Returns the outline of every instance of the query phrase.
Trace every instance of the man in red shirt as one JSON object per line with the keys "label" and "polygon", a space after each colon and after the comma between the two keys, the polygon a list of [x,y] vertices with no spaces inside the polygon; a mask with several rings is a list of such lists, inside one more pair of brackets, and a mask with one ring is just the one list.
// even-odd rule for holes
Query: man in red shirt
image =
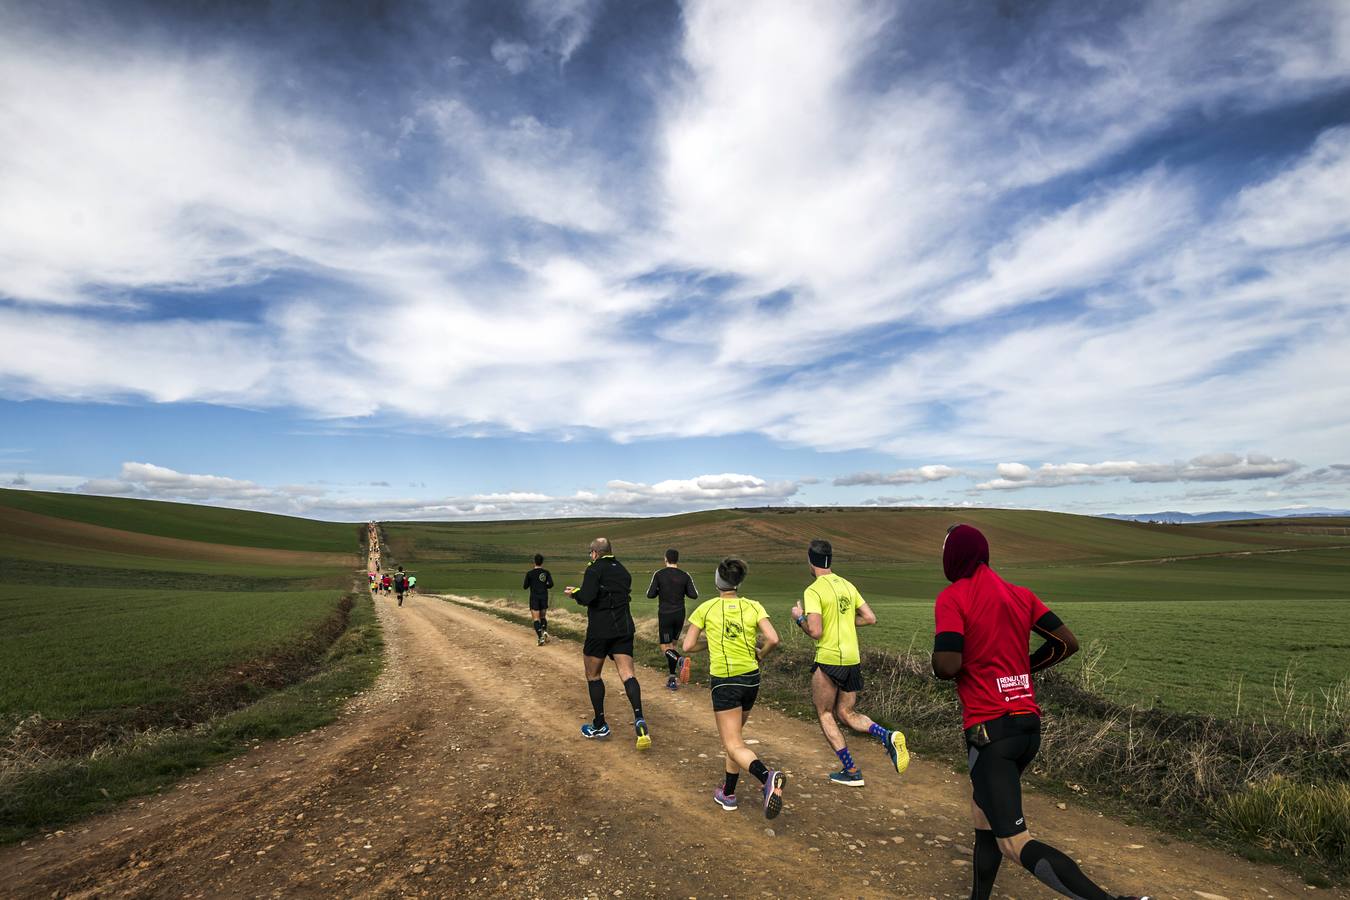
{"label": "man in red shirt", "polygon": [[[943,549],[944,574],[953,583],[939,594],[935,607],[935,638],[932,665],[936,677],[955,681],[962,708],[973,794],[972,809],[975,831],[972,900],[988,899],[1003,855],[1016,862],[1056,892],[1078,900],[1118,900],[1092,882],[1066,854],[1029,836],[1022,808],[1020,778],[1040,746],[1040,713],[1030,675],[1059,663],[1078,650],[1077,640],[1056,614],[1049,610],[1031,590],[1007,583],[989,567],[989,544],[980,531],[965,524],[950,527]],[[1033,631],[1046,640],[1032,655],[1027,652],[1028,637]]]}

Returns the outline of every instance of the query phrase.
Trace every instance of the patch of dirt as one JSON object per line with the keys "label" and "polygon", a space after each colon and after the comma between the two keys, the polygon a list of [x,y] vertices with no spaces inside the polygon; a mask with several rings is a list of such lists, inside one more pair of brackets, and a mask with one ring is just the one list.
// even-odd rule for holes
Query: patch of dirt
{"label": "patch of dirt", "polygon": [[[20,896],[200,896],[807,897],[967,897],[969,889],[968,781],[945,766],[917,758],[904,778],[893,774],[879,745],[855,737],[854,750],[868,778],[864,789],[835,788],[825,777],[838,763],[815,727],[770,710],[755,709],[746,733],[767,763],[788,772],[785,812],[770,824],[760,816],[753,778],[742,776],[741,809],[726,813],[710,799],[723,765],[706,689],[665,690],[663,672],[639,669],[654,745],[647,753],[635,750],[628,705],[612,668],[606,671],[612,739],[586,742],[577,729],[589,716],[579,644],[564,640],[537,648],[532,630],[432,596],[413,595],[401,609],[385,596],[375,599],[389,650],[387,670],[372,690],[354,700],[341,720],[325,729],[258,747],[233,762],[204,772],[167,792],[71,828],[0,851],[7,892]],[[1032,794],[1026,802],[1036,836],[1062,847],[1110,889],[1174,897],[1292,897],[1311,893],[1295,876],[1182,842]],[[997,896],[1052,897],[1052,893],[1018,868],[1003,866]]]}

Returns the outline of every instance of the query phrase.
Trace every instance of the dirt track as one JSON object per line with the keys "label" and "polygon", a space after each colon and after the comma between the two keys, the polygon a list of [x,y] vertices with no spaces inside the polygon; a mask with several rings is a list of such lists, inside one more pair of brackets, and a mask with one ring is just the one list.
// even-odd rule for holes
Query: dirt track
{"label": "dirt track", "polygon": [[[765,760],[789,772],[786,808],[769,832],[743,775],[742,809],[726,813],[710,801],[722,765],[705,689],[692,686],[673,695],[663,688],[664,672],[640,671],[655,746],[640,754],[631,740],[631,715],[613,671],[606,672],[614,737],[598,744],[582,740],[577,729],[589,716],[577,643],[562,641],[536,648],[532,630],[432,597],[413,597],[400,610],[391,599],[377,599],[391,658],[380,682],[331,727],[267,745],[150,798],[71,829],[0,851],[0,893],[12,896],[199,896],[362,895],[580,897],[966,897],[970,887],[965,778],[938,764],[917,760],[903,779],[894,775],[876,743],[853,740],[868,781],[863,790],[836,788],[824,780],[834,759],[813,725],[757,709],[747,731]],[[1339,891],[1313,891],[1287,873],[1184,844],[1033,795],[1026,804],[1033,831],[1079,858],[1087,870],[1111,889],[1174,897],[1347,896]],[[1056,897],[1018,868],[1004,863],[995,897]]]}

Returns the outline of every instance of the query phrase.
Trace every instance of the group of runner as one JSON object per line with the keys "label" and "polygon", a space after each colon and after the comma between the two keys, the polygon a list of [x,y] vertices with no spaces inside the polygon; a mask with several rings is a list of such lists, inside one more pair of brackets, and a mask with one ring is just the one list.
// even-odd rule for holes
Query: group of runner
{"label": "group of runner", "polygon": [[372,594],[381,593],[396,595],[398,606],[402,606],[405,594],[413,591],[416,587],[416,576],[404,572],[403,566],[397,566],[397,572],[380,575],[376,570],[368,573],[369,584]]}
{"label": "group of runner", "polygon": [[[1040,717],[1031,676],[1064,660],[1078,650],[1074,634],[1031,590],[1005,582],[989,565],[989,545],[983,534],[969,524],[949,527],[942,551],[944,572],[951,583],[936,599],[932,666],[935,677],[955,681],[962,711],[972,795],[974,833],[972,899],[988,900],[1003,857],[1013,860],[1054,891],[1077,900],[1150,900],[1105,893],[1063,852],[1029,836],[1022,808],[1021,776],[1040,748]],[[671,548],[650,583],[646,597],[658,600],[658,639],[669,669],[667,687],[674,691],[689,679],[690,654],[707,650],[709,659],[710,693],[716,725],[726,754],[723,776],[712,797],[725,811],[738,809],[737,788],[742,771],[757,778],[764,817],[774,819],[783,809],[784,772],[768,767],[743,740],[743,730],[760,690],[762,662],[781,642],[764,606],[740,593],[750,568],[741,558],[725,557],[714,570],[717,595],[699,604],[685,622],[685,599],[700,599],[692,577],[678,566],[679,552]],[[829,540],[812,540],[805,555],[813,578],[791,611],[793,623],[815,642],[810,691],[822,733],[842,766],[828,778],[840,786],[862,787],[865,780],[839,725],[879,741],[896,773],[905,773],[910,759],[902,731],[886,729],[855,708],[864,683],[856,628],[877,624],[877,617],[853,584],[833,571],[834,553]],[[635,625],[631,613],[631,574],[615,557],[610,541],[600,536],[589,544],[590,563],[579,587],[565,587],[564,592],[588,611],[583,651],[584,670],[594,718],[580,728],[585,739],[603,739],[611,733],[605,714],[604,661],[613,660],[633,711],[638,750],[652,746],[633,659]],[[539,645],[547,642],[548,593],[554,582],[538,554],[525,579]],[[1032,632],[1044,639],[1037,651],[1027,653]]]}

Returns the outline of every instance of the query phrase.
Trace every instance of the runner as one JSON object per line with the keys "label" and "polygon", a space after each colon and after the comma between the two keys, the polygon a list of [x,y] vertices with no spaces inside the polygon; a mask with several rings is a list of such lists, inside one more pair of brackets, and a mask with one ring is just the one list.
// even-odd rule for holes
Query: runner
{"label": "runner", "polygon": [[548,642],[547,623],[547,613],[549,598],[549,591],[555,586],[550,572],[543,567],[544,557],[540,554],[534,554],[533,567],[525,574],[521,588],[529,591],[529,606],[537,639],[537,645],[542,646]]}
{"label": "runner", "polygon": [[408,588],[407,588],[410,593],[415,591],[417,582],[417,578],[415,575],[409,574],[407,579],[408,583]]}
{"label": "runner", "polygon": [[372,572],[368,572],[370,590],[373,595],[378,591],[378,585],[376,573]]}
{"label": "runner", "polygon": [[630,611],[631,595],[631,575],[615,557],[608,539],[599,536],[590,545],[591,562],[585,573],[581,587],[565,587],[566,594],[588,609],[588,624],[583,648],[585,673],[594,714],[593,722],[580,727],[586,738],[605,738],[611,733],[604,714],[605,687],[601,675],[606,656],[614,661],[634,713],[637,749],[644,750],[651,746],[651,737],[642,712],[640,688],[632,658],[635,628]]}
{"label": "runner", "polygon": [[[726,755],[723,783],[715,790],[713,798],[724,810],[734,810],[739,805],[735,793],[740,772],[746,769],[762,783],[764,817],[773,820],[781,811],[786,776],[780,771],[768,769],[744,742],[742,731],[757,697],[760,684],[759,664],[779,643],[779,638],[763,606],[751,599],[739,597],[738,591],[749,569],[742,560],[727,557],[717,566],[714,580],[720,595],[699,605],[690,617],[682,648],[686,654],[698,649],[702,635],[709,654],[712,704],[717,727]],[[757,637],[763,635],[762,649],[756,649]]]}
{"label": "runner", "polygon": [[403,605],[404,595],[407,589],[408,582],[403,566],[399,565],[393,579],[393,587],[397,597],[397,605],[401,607]]}
{"label": "runner", "polygon": [[392,587],[392,576],[385,572],[381,579],[381,589],[385,594],[389,593]]}
{"label": "runner", "polygon": [[834,784],[863,787],[864,779],[853,759],[838,725],[839,719],[856,731],[873,736],[881,742],[897,772],[902,774],[909,765],[909,757],[903,732],[884,729],[855,709],[857,694],[863,687],[856,626],[876,624],[876,617],[852,583],[832,572],[832,545],[826,540],[812,540],[808,549],[808,561],[816,580],[805,589],[802,601],[792,608],[792,619],[817,643],[812,672],[812,696],[824,737],[841,761],[842,770],[828,776]]}
{"label": "runner", "polygon": [[[1031,590],[1007,583],[989,567],[989,546],[983,534],[969,524],[950,527],[943,548],[943,569],[951,585],[940,592],[935,605],[934,675],[955,682],[962,708],[972,792],[972,815],[975,831],[971,899],[989,899],[1003,855],[1018,863],[1054,891],[1081,900],[1115,900],[1083,874],[1075,862],[1059,850],[1030,837],[1022,810],[1020,776],[1035,756],[1040,745],[1040,710],[1035,701],[1031,674],[1048,668],[1071,656],[1079,648],[1074,634]],[[1028,657],[1028,639],[1033,631],[1045,642]],[[1118,900],[1149,900],[1123,897]]]}
{"label": "runner", "polygon": [[677,690],[679,683],[688,683],[689,673],[689,660],[681,658],[674,648],[684,626],[686,611],[685,598],[697,600],[698,596],[692,577],[678,566],[679,554],[678,549],[670,548],[664,554],[665,565],[653,574],[647,593],[649,599],[658,598],[658,636],[661,649],[666,657],[669,673],[666,686],[672,691]]}

